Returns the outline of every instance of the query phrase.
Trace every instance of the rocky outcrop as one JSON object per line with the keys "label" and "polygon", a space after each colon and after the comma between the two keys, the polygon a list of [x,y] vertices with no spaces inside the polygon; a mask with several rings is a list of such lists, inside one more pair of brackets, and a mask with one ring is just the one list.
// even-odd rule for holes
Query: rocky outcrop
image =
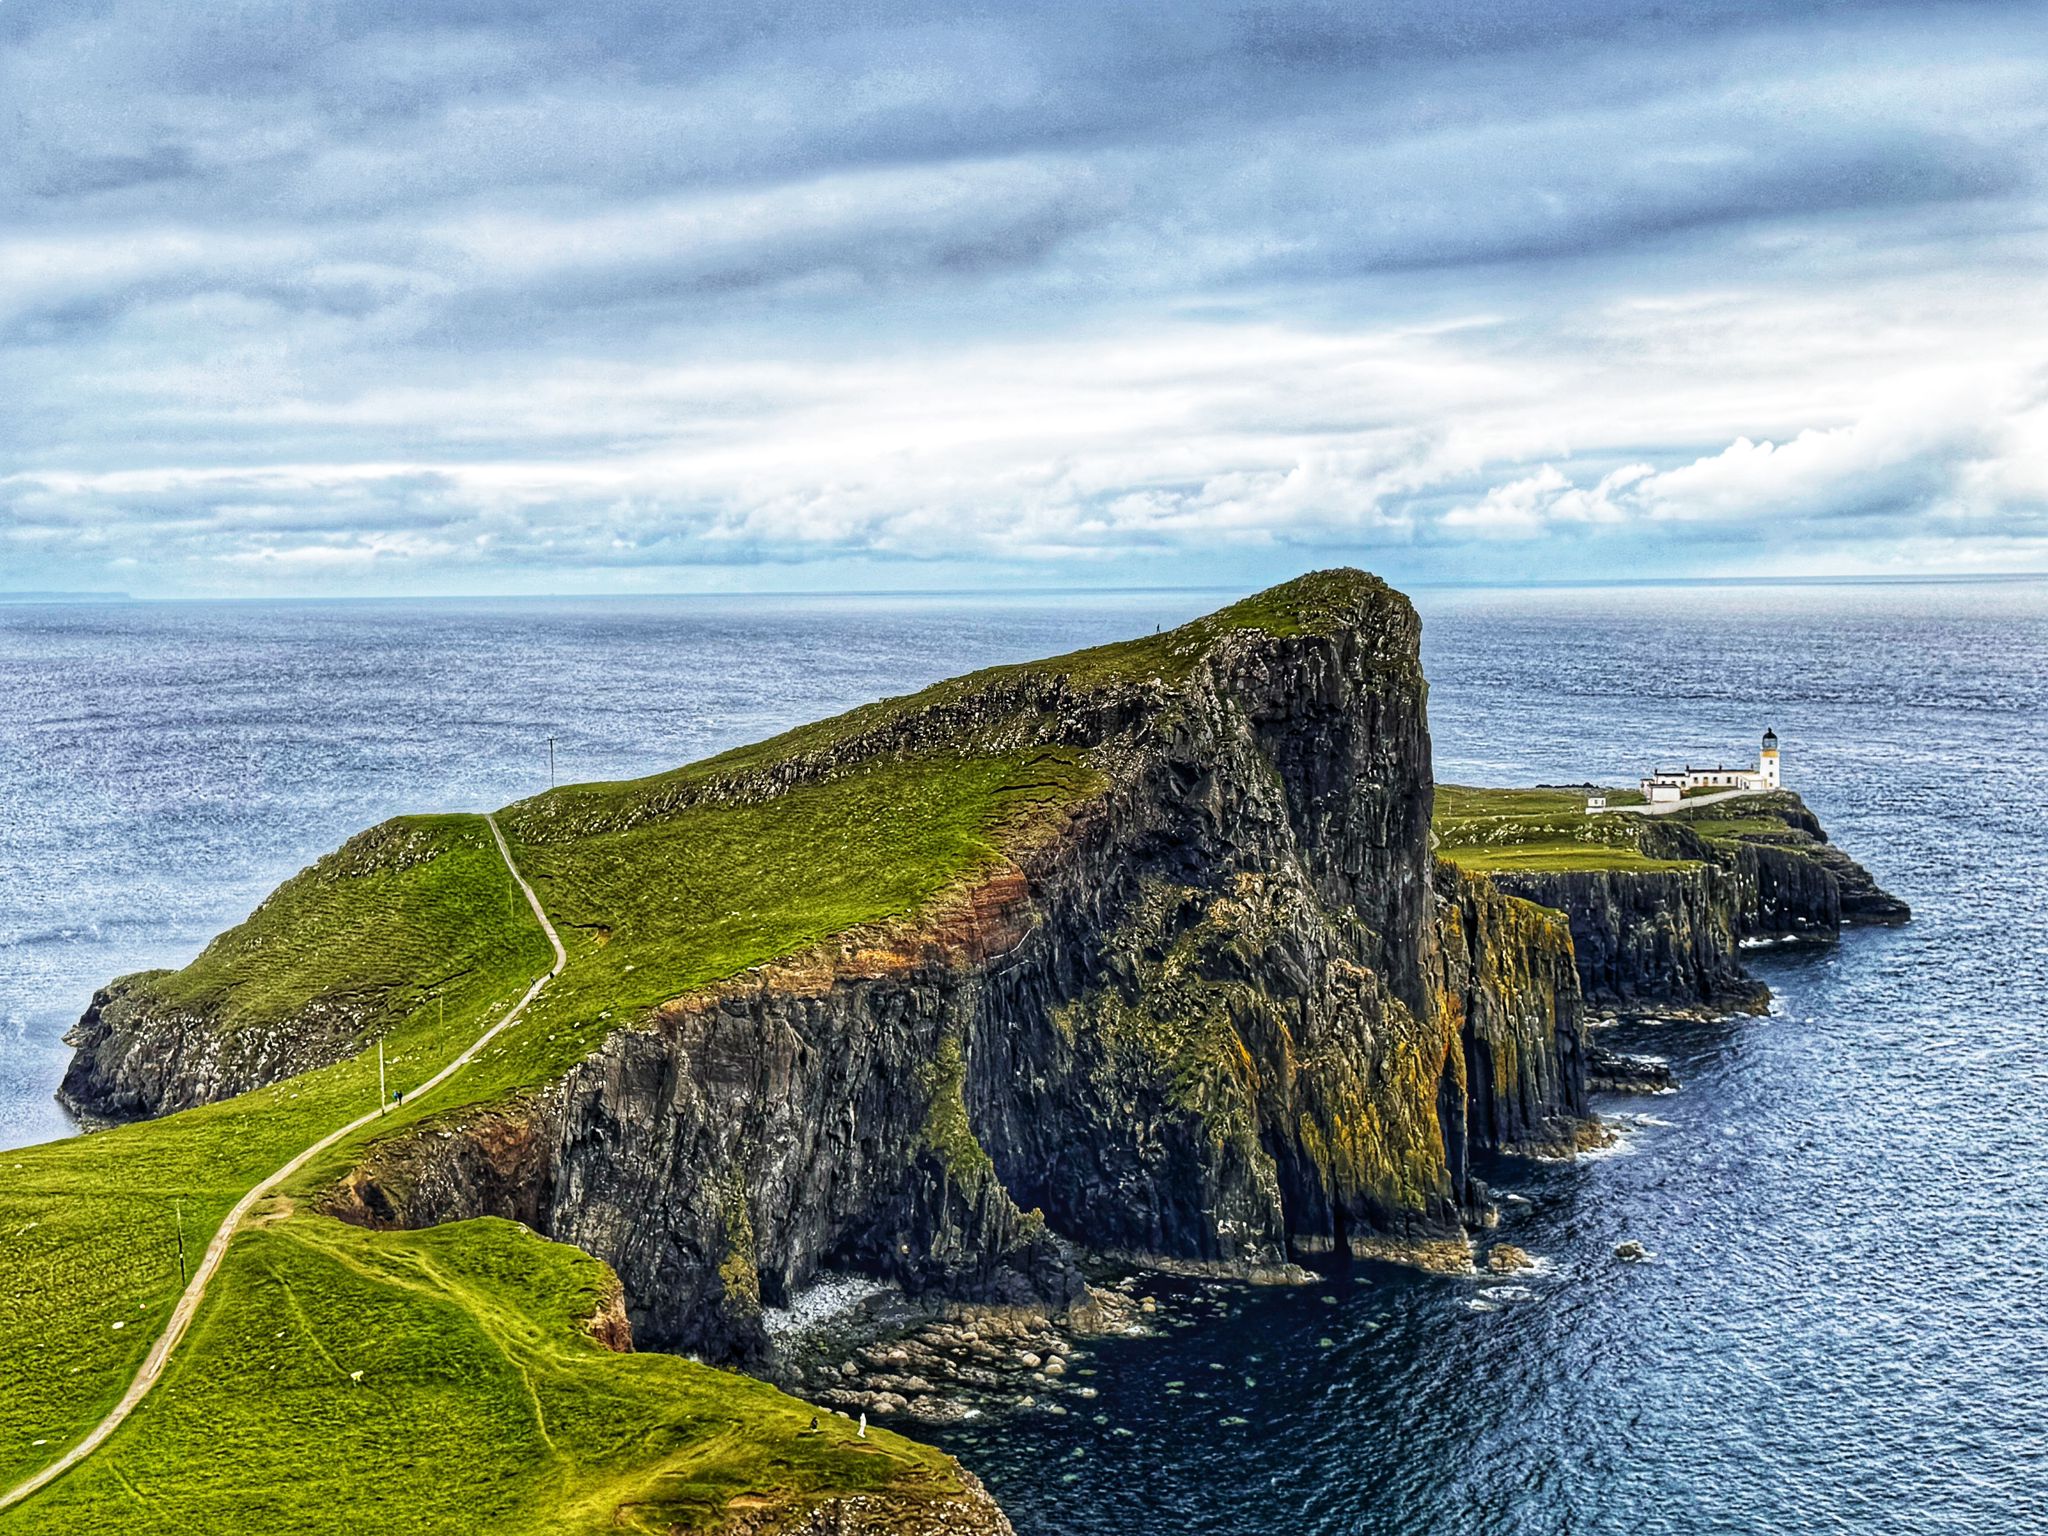
{"label": "rocky outcrop", "polygon": [[1600,1012],[1702,1015],[1761,1010],[1770,995],[1741,965],[1740,947],[1749,942],[1833,942],[1846,922],[1898,923],[1910,918],[1908,906],[1880,888],[1868,871],[1830,844],[1818,821],[1796,795],[1784,791],[1717,804],[1697,823],[1685,815],[1640,820],[1636,849],[1659,867],[1503,872],[1491,877],[1499,888],[1567,915],[1586,1004]]}
{"label": "rocky outcrop", "polygon": [[932,702],[944,725],[902,711],[732,792],[751,795],[936,739],[1083,747],[1108,787],[916,924],[862,933],[671,1003],[641,1027],[618,1031],[561,1081],[525,1099],[378,1149],[333,1202],[359,1220],[421,1224],[486,1213],[510,1215],[603,1257],[622,1275],[642,1342],[744,1359],[761,1349],[760,1310],[829,1268],[871,1272],[917,1292],[1062,1310],[1088,1306],[1075,1246],[1251,1271],[1340,1248],[1381,1254],[1390,1242],[1461,1244],[1475,1152],[1562,1144],[1584,1107],[1578,1006],[1563,923],[1487,888],[1434,870],[1428,840],[1432,787],[1416,620],[1406,601],[1372,579],[1344,573],[1316,579],[1324,622],[1228,629],[1174,677],[999,676]]}
{"label": "rocky outcrop", "polygon": [[95,992],[85,1012],[64,1038],[74,1053],[55,1096],[68,1110],[89,1120],[119,1121],[166,1113],[230,1095],[249,1070],[236,1041],[199,1010],[163,1007],[148,985],[162,973],[144,972],[122,977]]}
{"label": "rocky outcrop", "polygon": [[612,1274],[606,1288],[584,1326],[590,1337],[602,1347],[614,1353],[625,1354],[634,1352],[634,1344],[630,1322],[625,1309],[623,1287]]}
{"label": "rocky outcrop", "polygon": [[369,1004],[358,997],[332,996],[315,1000],[299,1013],[289,1029],[234,1029],[224,1027],[214,1010],[166,1002],[156,985],[165,972],[141,972],[117,979],[95,993],[83,1015],[64,1038],[74,1052],[55,1096],[65,1107],[88,1121],[123,1121],[156,1116],[217,1101],[346,1057],[355,1050]]}
{"label": "rocky outcrop", "polygon": [[1841,887],[1837,878],[1818,860],[1799,850],[1765,843],[1746,841],[1710,848],[1708,853],[1731,886],[1731,926],[1740,940],[1794,940],[1828,942],[1839,937],[1842,919]]}
{"label": "rocky outcrop", "polygon": [[1867,869],[1832,844],[1819,821],[1795,793],[1783,791],[1734,801],[1747,830],[1700,837],[1682,820],[1664,826],[1663,836],[1683,851],[1674,856],[1708,858],[1735,880],[1737,930],[1742,938],[1833,941],[1844,924],[1894,925],[1910,920],[1909,905],[1882,888]]}
{"label": "rocky outcrop", "polygon": [[1595,1045],[1588,1055],[1587,1087],[1593,1091],[1629,1094],[1661,1094],[1675,1091],[1679,1085],[1675,1075],[1667,1064],[1655,1059],[1612,1051]]}
{"label": "rocky outcrop", "polygon": [[963,1487],[957,1496],[942,1501],[871,1494],[847,1495],[818,1506],[792,1524],[780,1515],[752,1518],[741,1508],[719,1527],[724,1536],[1014,1536],[1013,1526],[977,1478],[961,1469],[956,1473]]}
{"label": "rocky outcrop", "polygon": [[368,1007],[363,999],[340,996],[321,998],[302,1011],[289,1030],[227,1029],[212,1010],[166,1003],[154,985],[164,972],[142,972],[118,979],[95,993],[82,1017],[64,1037],[75,1053],[55,1095],[66,1107],[87,1120],[122,1121],[165,1114],[220,1100],[342,1058],[354,1051]]}

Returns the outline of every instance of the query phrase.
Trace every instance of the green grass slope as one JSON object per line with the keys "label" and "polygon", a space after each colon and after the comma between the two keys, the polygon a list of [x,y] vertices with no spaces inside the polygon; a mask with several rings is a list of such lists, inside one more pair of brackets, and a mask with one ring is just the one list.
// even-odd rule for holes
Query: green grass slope
{"label": "green grass slope", "polygon": [[812,1409],[756,1381],[668,1356],[612,1354],[585,1327],[609,1291],[609,1273],[597,1261],[505,1221],[468,1221],[425,1232],[374,1233],[315,1216],[297,1215],[244,1233],[230,1253],[219,1291],[160,1385],[116,1439],[0,1528],[41,1533],[249,1532],[570,1533],[711,1531],[740,1507],[758,1516],[799,1513],[838,1493],[886,1494],[910,1511],[960,1489],[945,1457],[874,1427],[863,1442],[846,1421],[825,1414],[812,1434]]}
{"label": "green grass slope", "polygon": [[182,970],[149,973],[149,992],[164,1005],[202,1012],[229,1034],[305,1020],[347,1020],[368,1041],[413,1013],[425,998],[461,988],[481,971],[532,972],[531,959],[548,954],[480,816],[400,817],[360,835],[277,889],[248,919],[214,940]]}
{"label": "green grass slope", "polygon": [[[911,1506],[954,1489],[945,1459],[887,1436],[847,1451],[839,1420],[821,1436],[796,1435],[812,1411],[755,1382],[666,1357],[613,1356],[580,1329],[606,1273],[588,1257],[496,1223],[463,1223],[432,1233],[367,1233],[288,1206],[272,1224],[242,1233],[163,1383],[95,1458],[0,1520],[0,1532],[123,1529],[691,1530],[715,1526],[736,1496],[798,1510],[834,1491],[891,1490]],[[796,793],[785,806],[702,807],[616,837],[548,846],[536,872],[590,920],[553,996],[433,1099],[405,1104],[300,1175],[287,1192],[307,1196],[371,1142],[450,1108],[541,1082],[651,1004],[853,925],[905,914],[997,856],[997,841],[1094,778],[1056,753],[917,770],[901,763]],[[9,1485],[60,1455],[118,1398],[177,1298],[177,1208],[192,1261],[235,1198],[301,1148],[378,1101],[376,1056],[369,1052],[217,1105],[7,1155],[0,1180],[0,1482]],[[339,876],[331,860],[300,877],[174,980],[178,1002],[202,1000],[247,1027],[274,1022],[335,993],[375,991],[392,1087],[421,1082],[499,1017],[552,956],[495,852],[495,872],[467,857],[421,857],[391,879]],[[471,849],[481,818],[423,827],[451,849]],[[348,1379],[360,1367],[387,1385],[380,1397]],[[364,1478],[365,1457],[383,1459],[385,1476]],[[250,957],[281,957],[268,977]]]}
{"label": "green grass slope", "polygon": [[549,1079],[584,1057],[612,1029],[638,1020],[671,998],[859,927],[911,916],[949,888],[973,879],[1101,785],[1101,777],[1070,750],[1040,749],[970,758],[939,754],[867,764],[825,783],[800,785],[765,803],[698,804],[612,832],[565,838],[533,803],[509,811],[503,821],[517,858],[570,949],[571,963],[537,1003],[533,1023],[490,1048],[450,1103],[486,1101]]}
{"label": "green grass slope", "polygon": [[[825,1441],[782,1432],[810,1411],[758,1384],[676,1360],[613,1356],[580,1339],[546,1366],[563,1417],[612,1439],[569,1438],[556,1455],[463,1416],[499,1412],[504,1379],[469,1370],[431,1392],[432,1373],[382,1400],[374,1421],[405,1452],[390,1487],[359,1479],[360,1449],[329,1424],[361,1390],[317,1361],[332,1328],[285,1329],[252,1383],[244,1355],[294,1304],[376,1323],[390,1338],[466,1337],[471,1355],[508,1358],[505,1314],[468,1283],[434,1289],[393,1279],[439,1239],[464,1252],[489,1240],[453,1234],[369,1234],[299,1211],[271,1229],[240,1236],[166,1382],[95,1458],[1,1522],[0,1530],[102,1529],[118,1483],[121,1507],[214,1528],[208,1510],[261,1510],[260,1530],[333,1530],[411,1507],[407,1530],[526,1530],[508,1511],[531,1511],[537,1529],[607,1528],[620,1506],[656,1511],[646,1529],[697,1528],[746,1489],[774,1503],[884,1483],[914,1500],[920,1487],[949,1488],[944,1460],[902,1447],[815,1460]],[[764,805],[701,806],[613,835],[520,846],[519,855],[574,946],[571,962],[534,1011],[432,1100],[403,1105],[293,1182],[306,1195],[382,1134],[546,1080],[660,1001],[852,927],[905,915],[999,857],[999,845],[1097,781],[1070,753],[1038,752],[981,759],[882,764]],[[238,1195],[300,1148],[378,1101],[373,1053],[217,1105],[11,1155],[0,1180],[0,1478],[9,1484],[63,1453],[119,1396],[177,1297],[176,1203],[192,1260]],[[392,1086],[420,1082],[482,1031],[550,961],[544,941],[505,870],[450,856],[407,865],[400,879],[351,884],[318,865],[204,954],[165,991],[265,1023],[374,977]],[[532,1238],[520,1252],[536,1283],[573,1259],[587,1291],[595,1261]],[[471,1524],[488,1505],[472,1485],[502,1489],[507,1513]],[[251,956],[278,954],[279,972],[263,977]],[[376,1295],[362,1294],[364,1266],[381,1267]],[[420,1491],[447,1488],[445,1509]]]}
{"label": "green grass slope", "polygon": [[[56,1458],[118,1399],[179,1293],[178,1229],[194,1264],[225,1213],[246,1190],[305,1146],[378,1102],[374,1051],[214,1106],[0,1155],[0,1488]],[[394,876],[329,881],[332,868],[300,876],[185,971],[163,975],[179,1002],[206,998],[242,1027],[273,1023],[297,1004],[317,1004],[337,984],[357,994],[374,976],[390,1083],[400,1089],[430,1076],[519,996],[552,956],[495,851],[487,864],[474,855],[478,818],[424,818],[417,829],[450,856],[422,858]],[[249,957],[269,949],[297,992],[263,977]],[[381,946],[406,932],[439,934],[441,947]],[[513,921],[507,897],[521,900]]]}

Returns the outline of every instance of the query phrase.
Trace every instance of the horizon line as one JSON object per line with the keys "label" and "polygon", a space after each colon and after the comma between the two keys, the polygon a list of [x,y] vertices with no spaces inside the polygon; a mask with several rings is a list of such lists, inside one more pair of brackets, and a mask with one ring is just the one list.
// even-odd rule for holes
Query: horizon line
{"label": "horizon line", "polygon": [[[263,595],[197,594],[142,596],[120,591],[0,590],[0,606],[63,606],[101,604],[428,602],[459,601],[627,601],[653,599],[815,598],[836,599],[944,597],[1127,596],[1223,593],[1266,590],[1221,582],[1154,585],[1055,585],[961,587],[789,588],[692,590],[515,592],[474,591]],[[1501,580],[1437,578],[1387,582],[1397,589],[1519,591],[1748,586],[1767,587],[1949,585],[2011,583],[2048,579],[2048,570],[2032,571],[1900,574],[1738,575]]]}

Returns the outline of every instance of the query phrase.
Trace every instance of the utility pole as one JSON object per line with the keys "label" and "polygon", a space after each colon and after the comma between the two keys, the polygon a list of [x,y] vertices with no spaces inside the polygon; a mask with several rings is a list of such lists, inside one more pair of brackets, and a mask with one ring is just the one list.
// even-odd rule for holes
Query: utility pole
{"label": "utility pole", "polygon": [[378,1044],[379,1078],[379,1109],[380,1115],[384,1114],[387,1102],[385,1069],[384,1040],[380,1037]]}
{"label": "utility pole", "polygon": [[548,739],[549,759],[550,791],[554,789],[556,784],[555,747],[555,737],[551,735]]}
{"label": "utility pole", "polygon": [[182,1231],[182,1209],[181,1200],[174,1199],[174,1222],[176,1230],[177,1253],[180,1272],[180,1287],[182,1292],[187,1282],[187,1269],[185,1249]]}

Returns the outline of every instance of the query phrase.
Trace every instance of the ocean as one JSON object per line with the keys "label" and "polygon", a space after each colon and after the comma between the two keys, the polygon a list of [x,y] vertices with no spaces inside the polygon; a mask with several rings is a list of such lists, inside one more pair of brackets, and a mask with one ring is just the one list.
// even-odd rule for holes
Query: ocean
{"label": "ocean", "polygon": [[[1288,1291],[1160,1282],[1162,1337],[1101,1342],[1081,1365],[1100,1394],[1087,1412],[964,1425],[935,1436],[984,1477],[1025,1536],[1191,1536],[1879,1532],[1974,1536],[2048,1528],[2048,1220],[2048,844],[2029,776],[2048,754],[2048,582],[2014,581],[1420,592],[1438,779],[1489,784],[1630,780],[1653,760],[1746,761],[1766,725],[1783,739],[1786,774],[1841,844],[1916,910],[1908,928],[1854,931],[1834,950],[1759,952],[1752,965],[1778,999],[1767,1017],[1619,1032],[1609,1043],[1666,1057],[1684,1084],[1678,1095],[1602,1102],[1624,1134],[1612,1151],[1564,1165],[1505,1161],[1486,1174],[1505,1201],[1502,1236],[1542,1258],[1537,1274],[1460,1281],[1367,1266],[1338,1283]],[[129,970],[181,963],[282,879],[359,828],[401,810],[485,808],[546,786],[550,736],[563,781],[650,772],[962,670],[1138,633],[1219,606],[1227,593],[1069,596],[54,605],[0,605],[0,1145],[24,1145],[72,1130],[49,1097],[65,1060],[60,1037],[101,981]],[[1613,1258],[1625,1238],[1655,1255],[1640,1265]]]}

